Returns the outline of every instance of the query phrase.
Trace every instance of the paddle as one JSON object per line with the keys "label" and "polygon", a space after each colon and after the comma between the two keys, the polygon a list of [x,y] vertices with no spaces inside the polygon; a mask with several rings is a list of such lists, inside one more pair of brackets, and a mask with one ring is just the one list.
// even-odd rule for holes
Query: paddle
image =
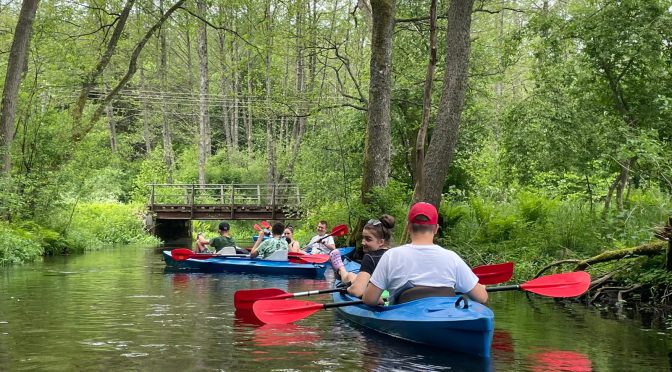
{"label": "paddle", "polygon": [[[302,263],[306,263],[321,264],[325,263],[330,260],[328,255],[314,255],[298,254],[297,256],[296,252],[288,252],[288,259],[290,262],[299,261]],[[292,253],[296,254],[291,254]]]}
{"label": "paddle", "polygon": [[487,288],[487,292],[495,292],[511,290],[521,290],[530,292],[549,297],[575,297],[584,293],[589,287],[591,280],[590,276],[587,272],[581,271],[575,272],[555,274],[540,277],[519,285],[511,285]]}
{"label": "paddle", "polygon": [[513,272],[513,262],[507,262],[505,263],[479,266],[472,269],[473,273],[477,275],[479,279],[479,283],[483,285],[489,285],[503,283],[511,279]]}
{"label": "paddle", "polygon": [[345,235],[348,233],[348,229],[347,225],[343,224],[341,224],[333,227],[330,233],[327,234],[316,241],[305,246],[303,249],[304,250],[313,244],[321,243],[323,240],[330,236],[340,237]]}
{"label": "paddle", "polygon": [[266,288],[236,291],[234,295],[234,307],[238,310],[250,310],[255,302],[262,299],[269,300],[271,299],[278,300],[290,298],[337,292],[343,291],[347,288],[347,284],[345,287],[320,290],[315,290],[302,292],[290,293],[277,288]]}
{"label": "paddle", "polygon": [[253,224],[255,225],[253,226],[255,230],[260,231],[263,229],[257,224]]}
{"label": "paddle", "polygon": [[271,230],[271,226],[268,222],[264,220],[264,221],[261,222],[261,225],[266,229]]}
{"label": "paddle", "polygon": [[[239,257],[244,258],[248,258],[248,255],[241,255],[215,254],[211,253],[207,254],[201,254],[195,253],[189,249],[183,248],[178,248],[171,251],[172,258],[176,261],[183,261],[189,259],[229,258],[234,258]],[[294,263],[309,264],[323,264],[330,258],[326,255],[315,256],[307,255],[296,257],[288,257],[290,262]],[[319,256],[327,256],[326,259]]]}
{"label": "paddle", "polygon": [[[289,323],[303,319],[320,310],[325,309],[363,304],[362,300],[325,304],[296,300],[257,300],[253,305],[253,311],[256,317],[261,321],[268,324],[278,324]],[[522,284],[487,288],[487,292],[494,292],[512,290],[523,290],[551,297],[573,297],[584,293],[590,285],[590,275],[585,272],[570,272],[572,273],[555,274],[534,279]]]}
{"label": "paddle", "polygon": [[183,248],[172,249],[171,254],[172,258],[176,261],[182,261],[186,260],[190,258],[197,259],[207,259],[217,257],[249,257],[246,255],[223,255],[211,253],[203,254],[195,253],[189,249]]}
{"label": "paddle", "polygon": [[[289,293],[276,288],[266,288],[262,289],[239,290],[234,293],[234,305],[236,309],[251,309],[254,302],[259,300],[276,299],[281,299],[327,293],[337,292],[341,289],[329,289],[318,291],[314,291],[293,293]],[[498,284],[507,281],[511,278],[513,271],[513,262],[507,262],[507,263],[479,266],[472,269],[475,274],[479,277],[479,283],[484,284]],[[305,255],[305,258],[314,257],[318,255]]]}

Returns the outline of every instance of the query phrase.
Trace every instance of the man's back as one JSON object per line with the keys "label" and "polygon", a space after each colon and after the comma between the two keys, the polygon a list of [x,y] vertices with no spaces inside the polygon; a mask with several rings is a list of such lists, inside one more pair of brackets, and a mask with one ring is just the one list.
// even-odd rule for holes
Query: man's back
{"label": "man's back", "polygon": [[399,289],[406,289],[409,285],[435,287],[450,287],[459,292],[468,292],[475,286],[478,280],[466,263],[454,252],[443,248],[437,245],[418,245],[408,244],[390,250],[383,255],[374,272],[370,281],[379,288],[388,290],[393,298]]}

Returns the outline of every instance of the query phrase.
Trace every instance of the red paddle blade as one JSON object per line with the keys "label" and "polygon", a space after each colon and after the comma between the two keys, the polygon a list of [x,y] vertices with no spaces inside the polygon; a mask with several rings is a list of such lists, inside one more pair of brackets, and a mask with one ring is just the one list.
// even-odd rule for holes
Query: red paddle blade
{"label": "red paddle blade", "polygon": [[273,299],[291,298],[292,294],[276,288],[260,288],[262,289],[239,290],[234,293],[234,307],[238,310],[251,310],[254,303],[259,300],[264,299],[275,298]]}
{"label": "red paddle blade", "polygon": [[262,229],[258,224],[254,224],[254,229],[258,231],[261,231]]}
{"label": "red paddle blade", "polygon": [[573,297],[578,296],[586,292],[590,285],[591,280],[590,275],[586,272],[581,271],[575,272],[556,274],[545,276],[535,279],[529,281],[520,285],[521,289],[541,295],[553,297]]}
{"label": "red paddle blade", "polygon": [[348,229],[347,225],[343,224],[335,226],[332,228],[331,235],[336,237],[340,237],[345,235],[348,233]]}
{"label": "red paddle blade", "polygon": [[487,285],[498,284],[503,283],[511,279],[513,272],[513,262],[506,262],[506,263],[490,265],[484,265],[473,268],[472,270],[476,275],[479,279],[479,283],[483,285]]}
{"label": "red paddle blade", "polygon": [[182,261],[187,259],[191,256],[195,254],[192,250],[185,248],[179,248],[171,250],[171,255],[174,260],[178,261]]}
{"label": "red paddle blade", "polygon": [[261,222],[261,225],[265,228],[270,230],[271,229],[271,225],[266,221],[265,220]]}
{"label": "red paddle blade", "polygon": [[323,304],[305,301],[293,300],[260,300],[253,303],[253,311],[255,316],[261,321],[268,324],[284,324],[289,323],[303,319],[324,308]]}
{"label": "red paddle blade", "polygon": [[313,263],[320,264],[325,263],[330,260],[330,259],[329,255],[323,254],[318,254],[314,255],[311,255],[295,256],[292,258],[296,258],[299,260],[304,263]]}
{"label": "red paddle blade", "polygon": [[301,257],[306,255],[305,253],[301,252],[288,252],[288,256],[291,257]]}

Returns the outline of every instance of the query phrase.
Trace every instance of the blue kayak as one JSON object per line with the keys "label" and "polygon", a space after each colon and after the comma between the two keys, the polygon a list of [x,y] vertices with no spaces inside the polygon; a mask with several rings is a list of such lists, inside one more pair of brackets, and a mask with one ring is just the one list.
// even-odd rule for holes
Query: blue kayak
{"label": "blue kayak", "polygon": [[[468,301],[467,309],[455,305],[460,296],[453,297],[429,297],[397,305],[371,307],[363,304],[336,308],[339,314],[346,319],[356,324],[390,336],[413,342],[488,358],[490,354],[494,325],[494,315],[491,309],[474,301]],[[340,292],[332,293],[334,303],[360,300],[357,298]],[[348,263],[345,268],[351,271],[359,270],[359,265],[355,263]]]}
{"label": "blue kayak", "polygon": [[342,257],[351,258],[355,250],[355,247],[345,247],[341,248],[338,248]]}
{"label": "blue kayak", "polygon": [[170,251],[163,251],[163,257],[167,266],[172,268],[199,271],[202,272],[221,272],[252,273],[276,275],[292,275],[310,277],[323,277],[328,264],[307,264],[291,263],[287,261],[280,261],[251,258],[243,256],[239,257],[212,257],[204,259],[190,258],[183,260],[174,260]]}

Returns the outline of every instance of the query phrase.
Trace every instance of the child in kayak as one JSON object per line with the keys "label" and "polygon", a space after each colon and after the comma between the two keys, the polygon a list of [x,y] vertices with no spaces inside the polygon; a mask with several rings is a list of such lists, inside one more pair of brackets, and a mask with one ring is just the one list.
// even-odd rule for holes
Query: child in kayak
{"label": "child in kayak", "polygon": [[196,239],[197,249],[196,253],[208,252],[206,245],[213,247],[215,251],[219,251],[225,247],[236,247],[236,243],[234,239],[230,236],[230,227],[229,223],[225,222],[221,222],[219,225],[219,232],[220,236],[216,237],[209,241],[203,237],[201,233],[198,234]]}
{"label": "child in kayak", "polygon": [[421,297],[438,296],[444,296],[446,292],[459,292],[467,294],[472,300],[482,303],[487,303],[488,295],[484,286],[478,283],[478,278],[469,267],[455,252],[441,247],[433,243],[433,239],[438,230],[438,214],[436,209],[432,204],[422,202],[412,205],[408,215],[408,228],[411,239],[411,243],[389,250],[380,260],[373,274],[363,296],[364,303],[372,306],[378,304],[381,295],[384,290],[390,291],[390,304],[406,302],[398,299],[404,294],[405,290],[411,291],[414,287],[433,294],[424,295]]}
{"label": "child in kayak", "polygon": [[273,237],[263,241],[264,234],[263,230],[259,232],[259,235],[251,251],[250,256],[252,258],[258,257],[262,258],[266,258],[276,251],[288,251],[288,243],[282,236],[285,229],[283,223],[275,223],[272,227],[271,232]]}
{"label": "child in kayak", "polygon": [[334,240],[332,236],[327,236],[327,229],[328,225],[326,221],[323,220],[318,223],[317,228],[317,235],[313,237],[310,241],[307,246],[308,249],[306,251],[312,254],[328,254],[336,248]]}
{"label": "child in kayak", "polygon": [[351,284],[347,290],[349,294],[360,298],[364,293],[366,287],[380,259],[390,246],[392,230],[395,224],[394,216],[384,215],[377,219],[372,219],[367,222],[362,231],[362,245],[365,254],[361,261],[361,265],[359,273],[347,272],[342,261],[339,250],[335,249],[330,253],[330,260],[335,272],[339,274],[343,283],[350,282]]}

